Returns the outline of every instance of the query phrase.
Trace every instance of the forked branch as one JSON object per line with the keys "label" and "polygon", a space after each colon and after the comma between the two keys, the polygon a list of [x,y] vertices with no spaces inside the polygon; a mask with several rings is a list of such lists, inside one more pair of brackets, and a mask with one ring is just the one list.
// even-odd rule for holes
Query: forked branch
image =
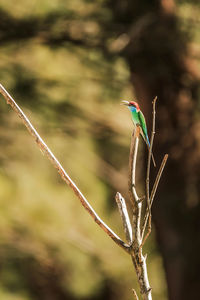
{"label": "forked branch", "polygon": [[[165,155],[155,180],[151,193],[150,194],[149,187],[150,166],[155,129],[155,109],[156,97],[153,102],[153,122],[150,148],[148,158],[146,182],[146,197],[147,201],[146,210],[143,222],[143,228],[141,223],[143,198],[138,197],[136,189],[136,166],[140,132],[140,127],[136,126],[133,132],[130,149],[129,162],[129,178],[128,183],[129,199],[131,210],[131,221],[129,218],[125,200],[120,193],[115,194],[118,207],[122,220],[124,230],[126,235],[127,243],[126,243],[112,231],[108,225],[104,223],[75,184],[54,155],[45,143],[24,113],[14,100],[0,83],[0,92],[9,104],[21,119],[38,146],[51,162],[57,170],[61,177],[71,188],[80,201],[83,206],[88,212],[94,220],[115,243],[123,249],[131,256],[136,272],[140,289],[140,293],[143,300],[152,300],[151,288],[149,284],[147,271],[146,256],[143,256],[142,251],[142,247],[146,239],[150,233],[149,229],[145,237],[144,236],[148,220],[151,222],[151,209],[153,201],[161,176],[167,160],[168,155]],[[138,299],[137,293],[133,290],[134,298]]]}
{"label": "forked branch", "polygon": [[[133,222],[132,220],[133,236],[133,240],[131,252],[131,256],[133,264],[135,268],[136,273],[140,289],[140,293],[142,297],[142,299],[147,300],[152,300],[151,289],[148,278],[147,267],[146,260],[142,253],[141,242],[141,220],[142,206],[142,202],[138,196],[136,190],[136,164],[138,149],[139,140],[140,132],[140,127],[137,125],[132,135],[130,151],[129,162],[129,195],[130,201],[132,205],[132,214]],[[139,299],[138,298],[136,293],[134,289],[133,291],[135,299]]]}
{"label": "forked branch", "polygon": [[[147,205],[145,214],[144,219],[141,236],[142,243],[141,247],[142,247],[147,239],[151,232],[151,210],[154,198],[160,179],[166,163],[168,158],[168,156],[166,153],[161,164],[154,183],[153,188],[150,196],[149,187],[150,167],[152,152],[153,144],[155,133],[155,123],[156,109],[156,105],[157,97],[155,97],[152,103],[153,105],[153,109],[152,114],[153,112],[152,125],[152,130],[150,143],[150,147],[148,157],[147,167],[146,180],[146,191]],[[148,227],[146,235],[144,236],[147,226],[148,224]]]}
{"label": "forked branch", "polygon": [[[136,176],[136,164],[140,131],[140,127],[136,126],[135,130],[132,136],[130,151],[129,162],[129,193],[130,203],[132,204],[133,218],[132,226],[133,228],[133,240],[131,254],[132,260],[135,267],[136,272],[140,288],[140,294],[144,300],[152,300],[152,290],[149,284],[146,260],[146,256],[143,256],[142,249],[144,243],[149,235],[151,231],[151,209],[154,197],[164,168],[167,160],[168,155],[165,155],[162,163],[159,170],[154,184],[151,193],[149,188],[150,166],[152,155],[152,150],[155,132],[155,108],[157,97],[153,100],[153,119],[151,139],[149,152],[148,157],[147,169],[146,178],[146,211],[144,217],[143,223],[143,227],[141,226],[142,210],[142,206],[143,202],[141,200],[138,196],[136,190],[136,184],[135,180]],[[147,235],[144,237],[146,227],[149,220]],[[134,290],[134,295],[135,299],[138,299],[137,295]]]}
{"label": "forked branch", "polygon": [[153,101],[153,110],[152,127],[152,131],[151,135],[149,151],[148,156],[147,166],[146,179],[146,199],[149,212],[150,215],[150,207],[149,190],[149,184],[150,168],[151,164],[152,150],[153,144],[155,133],[155,118],[156,112],[155,107],[157,99],[157,97],[155,97]]}
{"label": "forked branch", "polygon": [[136,167],[138,150],[140,133],[140,127],[136,126],[134,130],[132,135],[131,142],[129,160],[129,177],[128,182],[129,196],[130,202],[132,206],[133,216],[132,224],[133,228],[133,242],[137,241],[138,245],[140,242],[141,238],[140,233],[141,215],[142,207],[142,203],[139,198],[137,194],[136,187]]}

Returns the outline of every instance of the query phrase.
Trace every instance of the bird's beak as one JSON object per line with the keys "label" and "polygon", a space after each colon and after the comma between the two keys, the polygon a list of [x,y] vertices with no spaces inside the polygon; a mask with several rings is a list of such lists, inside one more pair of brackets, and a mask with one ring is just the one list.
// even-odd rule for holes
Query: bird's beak
{"label": "bird's beak", "polygon": [[122,102],[121,100],[121,105],[124,105],[128,106],[129,105],[129,101],[123,100]]}

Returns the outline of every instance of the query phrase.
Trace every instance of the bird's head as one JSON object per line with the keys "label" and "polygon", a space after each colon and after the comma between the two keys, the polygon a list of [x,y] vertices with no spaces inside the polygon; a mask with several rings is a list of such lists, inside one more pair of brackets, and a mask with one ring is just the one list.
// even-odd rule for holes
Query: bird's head
{"label": "bird's head", "polygon": [[140,108],[137,102],[133,101],[129,101],[131,102],[124,100],[120,103],[123,105],[129,106],[127,107],[130,108],[128,109],[135,108],[137,112],[141,109]]}

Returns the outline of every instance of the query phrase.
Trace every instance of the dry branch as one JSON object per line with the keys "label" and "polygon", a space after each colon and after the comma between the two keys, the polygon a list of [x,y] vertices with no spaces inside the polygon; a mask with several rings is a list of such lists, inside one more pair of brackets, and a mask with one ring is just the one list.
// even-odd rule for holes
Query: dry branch
{"label": "dry branch", "polygon": [[150,232],[150,228],[149,228],[145,237],[144,238],[145,230],[147,225],[148,219],[150,216],[149,211],[150,213],[151,209],[155,195],[159,182],[163,172],[165,166],[168,158],[168,154],[165,154],[164,158],[163,159],[158,172],[153,186],[150,198],[150,210],[146,210],[146,214],[145,214],[143,227],[142,232],[142,246],[143,246],[151,231]]}
{"label": "dry branch", "polygon": [[136,289],[132,289],[132,291],[136,300],[140,300],[139,299],[135,290]]}
{"label": "dry branch", "polygon": [[[150,165],[151,160],[153,143],[155,131],[155,109],[156,97],[153,102],[153,123],[150,148],[148,158],[146,181],[146,194],[147,204],[143,222],[143,226],[141,229],[142,208],[143,200],[138,197],[136,189],[136,165],[140,134],[140,126],[135,127],[131,138],[131,142],[129,160],[129,176],[128,183],[129,199],[131,210],[131,221],[129,218],[125,200],[120,193],[116,193],[116,200],[121,217],[128,244],[127,244],[112,231],[109,226],[104,223],[88,202],[87,200],[66,172],[57,159],[42,139],[22,110],[1,84],[0,85],[0,92],[9,104],[21,119],[38,146],[51,162],[62,178],[71,188],[79,199],[84,208],[85,208],[94,220],[115,243],[123,249],[130,255],[135,268],[140,289],[140,293],[143,300],[152,300],[152,290],[149,284],[147,271],[146,256],[143,256],[142,251],[142,246],[150,233],[151,223],[151,209],[153,201],[160,179],[168,157],[169,156],[165,155],[162,162],[154,183],[151,193],[150,194],[149,187]],[[149,220],[149,228],[145,237],[144,236],[148,220]],[[137,293],[133,290],[134,298],[138,299]]]}
{"label": "dry branch", "polygon": [[129,245],[133,244],[132,243],[132,230],[131,223],[129,217],[128,211],[127,210],[126,203],[124,199],[118,191],[115,197],[116,201],[119,211],[121,217],[124,230],[126,237],[126,239]]}
{"label": "dry branch", "polygon": [[[147,206],[144,218],[143,226],[141,236],[142,243],[141,246],[142,248],[144,244],[151,232],[151,209],[153,202],[154,197],[164,168],[167,161],[168,156],[167,153],[164,157],[160,167],[154,184],[151,193],[150,197],[149,194],[149,182],[150,170],[150,166],[152,151],[153,144],[155,132],[155,118],[156,112],[155,108],[157,99],[157,97],[155,97],[152,103],[153,105],[153,111],[152,128],[151,139],[149,152],[147,165],[146,184],[146,192],[147,202]],[[148,223],[148,227],[146,235],[144,236],[146,228]]]}
{"label": "dry branch", "polygon": [[84,196],[72,180],[61,165],[60,163],[45,143],[31,123],[24,113],[14,100],[1,84],[0,85],[0,93],[3,95],[7,102],[13,109],[22,120],[27,129],[34,139],[38,146],[51,162],[53,165],[57,170],[63,180],[69,185],[81,202],[81,203],[94,220],[104,231],[107,235],[109,235],[114,242],[121,247],[127,252],[129,252],[129,246],[122,241],[101,219],[94,210],[88,202]]}
{"label": "dry branch", "polygon": [[[140,291],[141,295],[144,300],[151,300],[152,298],[151,293],[151,289],[148,278],[146,260],[142,253],[141,242],[141,222],[142,202],[138,196],[136,190],[136,184],[135,180],[136,176],[136,163],[138,150],[138,146],[140,133],[140,127],[136,126],[135,130],[132,136],[130,151],[129,162],[129,192],[130,202],[132,203],[133,211],[133,220],[132,224],[133,230],[133,240],[131,252],[131,256],[133,264],[135,268],[138,281],[140,287]],[[136,294],[133,295],[136,297]]]}
{"label": "dry branch", "polygon": [[134,212],[135,208],[136,210],[136,202],[139,201],[139,198],[136,191],[136,181],[135,177],[136,171],[136,167],[138,148],[139,142],[140,128],[141,127],[137,126],[136,127],[133,131],[131,139],[130,151],[129,158],[129,170],[128,187],[130,203]]}
{"label": "dry branch", "polygon": [[155,117],[156,113],[155,108],[157,97],[155,97],[153,101],[153,112],[152,127],[152,131],[151,135],[149,151],[148,156],[147,166],[146,179],[146,199],[149,212],[149,214],[151,214],[150,210],[150,206],[149,191],[149,184],[150,168],[151,164],[152,150],[153,144],[155,133]]}

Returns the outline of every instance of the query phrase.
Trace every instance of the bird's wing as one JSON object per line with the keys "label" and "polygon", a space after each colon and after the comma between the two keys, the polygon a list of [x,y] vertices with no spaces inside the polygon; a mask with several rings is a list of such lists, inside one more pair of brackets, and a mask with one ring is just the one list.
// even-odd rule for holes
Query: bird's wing
{"label": "bird's wing", "polygon": [[142,112],[140,111],[138,112],[138,116],[140,123],[140,124],[142,131],[142,135],[145,141],[148,145],[150,144],[149,141],[147,129],[145,118]]}
{"label": "bird's wing", "polygon": [[[150,148],[150,144],[148,136],[146,123],[145,118],[142,112],[140,110],[138,113],[138,117],[141,125],[139,126],[141,126],[143,139],[144,139],[148,147],[149,150]],[[155,168],[156,166],[155,160],[153,154],[153,152],[151,155],[154,166]]]}

